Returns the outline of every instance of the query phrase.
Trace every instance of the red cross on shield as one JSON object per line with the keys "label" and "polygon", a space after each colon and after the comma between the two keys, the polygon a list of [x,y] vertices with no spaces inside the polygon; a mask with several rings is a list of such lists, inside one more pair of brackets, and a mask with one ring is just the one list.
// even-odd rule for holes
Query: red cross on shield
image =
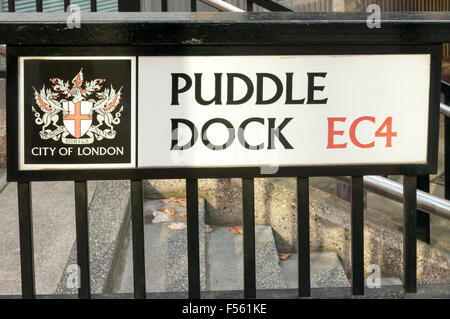
{"label": "red cross on shield", "polygon": [[75,103],[66,100],[63,104],[63,109],[67,112],[67,116],[63,117],[63,122],[66,128],[70,134],[76,138],[80,138],[88,131],[91,126],[92,122],[92,117],[88,116],[93,106],[93,103],[89,101],[82,101]]}

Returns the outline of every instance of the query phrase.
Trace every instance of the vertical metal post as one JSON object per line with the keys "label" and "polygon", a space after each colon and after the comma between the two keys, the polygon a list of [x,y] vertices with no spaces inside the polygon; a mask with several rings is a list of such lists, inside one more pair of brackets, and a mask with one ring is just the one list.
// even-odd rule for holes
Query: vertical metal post
{"label": "vertical metal post", "polygon": [[186,179],[186,186],[187,210],[187,233],[188,257],[189,299],[200,299],[201,295],[200,276],[200,265],[199,242],[199,225],[198,202],[198,179]]}
{"label": "vertical metal post", "polygon": [[140,0],[118,0],[118,8],[119,12],[140,12],[141,10],[140,4]]}
{"label": "vertical metal post", "polygon": [[97,0],[91,0],[91,12],[97,12]]}
{"label": "vertical metal post", "polygon": [[76,231],[77,253],[77,261],[80,271],[80,286],[78,289],[78,294],[80,299],[89,299],[91,296],[90,290],[89,251],[89,234],[88,229],[89,229],[87,189],[87,181],[75,181],[75,199],[76,221]]}
{"label": "vertical metal post", "polygon": [[197,0],[191,0],[190,9],[191,7],[191,12],[196,12],[197,10]]}
{"label": "vertical metal post", "polygon": [[64,11],[67,11],[68,6],[70,6],[70,0],[64,0]]}
{"label": "vertical metal post", "polygon": [[254,8],[253,6],[253,2],[251,0],[247,0],[247,7],[246,11],[251,12],[252,12]]}
{"label": "vertical metal post", "polygon": [[298,223],[297,227],[298,231],[298,277],[299,297],[306,297],[310,296],[310,233],[309,210],[309,177],[302,177],[297,179],[297,217]]}
{"label": "vertical metal post", "polygon": [[[446,116],[445,115],[444,122],[444,153],[445,151],[444,158],[444,164],[445,184],[445,199],[449,200],[450,198],[450,118]],[[450,103],[450,97],[446,95],[445,98],[445,104],[449,105]]]}
{"label": "vertical metal post", "polygon": [[15,0],[8,0],[8,12],[15,12]]}
{"label": "vertical metal post", "polygon": [[255,251],[255,229],[254,206],[254,178],[242,178],[242,185],[243,207],[243,243],[244,265],[244,294],[245,298],[256,298],[256,274]]}
{"label": "vertical metal post", "polygon": [[[430,215],[424,211],[418,210],[417,213],[417,239],[418,239],[426,243],[430,244]],[[430,175],[422,175],[417,177],[417,189],[422,191],[429,192],[430,190]]]}
{"label": "vertical metal post", "polygon": [[145,263],[145,253],[144,234],[143,211],[143,193],[142,180],[133,180],[131,183],[131,202],[132,224],[133,255],[133,266],[134,288],[134,295],[135,299],[146,299]]}
{"label": "vertical metal post", "polygon": [[43,12],[43,0],[36,0],[36,11],[39,12]]}
{"label": "vertical metal post", "polygon": [[351,239],[352,273],[352,289],[353,295],[364,295],[364,220],[363,216],[364,210],[364,199],[363,176],[353,176],[351,184]]}
{"label": "vertical metal post", "polygon": [[417,176],[404,176],[403,189],[404,187],[403,202],[403,277],[404,275],[403,282],[405,293],[416,293],[416,265],[417,251],[416,232],[417,192]]}
{"label": "vertical metal post", "polygon": [[35,295],[34,266],[33,235],[32,211],[31,182],[17,182],[18,192],[18,201],[19,223],[20,245],[21,270],[22,290],[22,299],[33,299]]}
{"label": "vertical metal post", "polygon": [[161,6],[162,10],[160,11],[164,12],[167,12],[168,10],[168,0],[161,0]]}

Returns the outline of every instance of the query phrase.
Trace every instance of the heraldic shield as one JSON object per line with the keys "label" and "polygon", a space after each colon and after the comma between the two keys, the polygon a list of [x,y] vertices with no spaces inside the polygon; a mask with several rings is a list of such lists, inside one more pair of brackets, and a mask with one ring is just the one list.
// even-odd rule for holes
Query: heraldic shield
{"label": "heraldic shield", "polygon": [[78,139],[84,136],[88,131],[92,124],[92,115],[91,111],[93,107],[93,101],[79,101],[75,103],[71,101],[63,101],[63,108],[65,112],[63,117],[63,121],[64,125],[69,133],[74,137]]}

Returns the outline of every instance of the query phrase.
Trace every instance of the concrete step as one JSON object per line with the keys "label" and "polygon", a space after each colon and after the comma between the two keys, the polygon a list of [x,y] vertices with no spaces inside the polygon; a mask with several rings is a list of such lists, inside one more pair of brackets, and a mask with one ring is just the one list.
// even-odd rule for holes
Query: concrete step
{"label": "concrete step", "polygon": [[[32,182],[33,223],[35,282],[37,294],[54,294],[63,273],[75,239],[75,215],[74,182]],[[10,295],[21,294],[20,251],[17,183],[8,183],[5,189],[5,184],[0,184],[0,295]],[[88,198],[90,203],[98,182],[88,181]]]}
{"label": "concrete step", "polygon": [[[146,288],[147,292],[177,292],[188,291],[188,272],[187,249],[187,229],[181,229],[172,230],[167,227],[173,223],[182,223],[186,224],[186,216],[178,216],[168,221],[154,224],[152,222],[152,212],[158,209],[171,208],[178,214],[186,212],[186,207],[182,204],[176,201],[162,200],[148,200],[144,202],[144,233],[146,268]],[[118,283],[113,285],[113,292],[133,292],[133,259],[131,233],[131,227],[129,227],[128,241],[120,254],[119,261],[122,265],[123,271],[122,275],[118,278]],[[199,200],[199,234],[201,287],[205,290],[205,244],[204,221],[204,200]]]}
{"label": "concrete step", "polygon": [[[332,252],[312,252],[310,261],[311,277],[311,288],[332,287],[350,287],[350,283],[346,276],[344,269],[336,253]],[[287,284],[287,288],[298,288],[298,254],[296,253],[284,261],[280,261],[280,265]]]}
{"label": "concrete step", "polygon": [[[348,280],[343,267],[336,253],[332,252],[315,252],[311,254],[310,268],[311,266],[311,288],[336,287],[350,287],[351,285],[349,280]],[[298,288],[298,254],[296,253],[284,261],[280,261],[280,265],[287,284],[287,288]],[[402,285],[402,281],[398,278],[394,277],[382,277],[380,280],[380,286],[391,286]],[[367,278],[365,284],[367,288]]]}
{"label": "concrete step", "polygon": [[402,281],[398,278],[394,277],[381,277],[380,280],[380,286],[375,286],[374,287],[373,282],[370,287],[369,286],[367,280],[368,282],[368,278],[366,278],[365,283],[366,287],[370,288],[380,288],[384,286],[399,286],[403,285]]}
{"label": "concrete step", "polygon": [[[228,227],[214,227],[213,231],[206,234],[206,264],[207,262],[206,274],[207,278],[206,285],[207,290],[215,291],[226,290],[243,290],[243,235],[239,234],[233,234]],[[279,259],[271,227],[269,226],[256,226],[255,231],[256,241],[255,245],[256,265],[256,277],[257,289],[271,289],[286,288],[286,284],[279,263]]]}

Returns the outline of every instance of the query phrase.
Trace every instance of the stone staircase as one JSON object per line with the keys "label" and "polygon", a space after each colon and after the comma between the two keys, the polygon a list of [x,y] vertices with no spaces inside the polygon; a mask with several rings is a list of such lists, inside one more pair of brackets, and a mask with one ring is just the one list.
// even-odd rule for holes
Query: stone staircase
{"label": "stone staircase", "polygon": [[[173,201],[168,202],[157,200],[153,200],[144,202],[144,237],[146,256],[146,286],[147,292],[180,292],[188,290],[188,271],[187,248],[187,229],[169,229],[169,225],[175,223],[179,224],[181,223],[186,224],[186,216],[180,216],[187,210],[184,206]],[[123,268],[122,273],[113,285],[113,292],[128,293],[133,292],[133,259],[131,233],[131,229],[128,231],[127,242],[122,250],[118,267]],[[199,236],[201,289],[205,289],[205,261],[204,200],[199,201]],[[178,216],[166,222],[156,223],[151,222],[153,210],[171,208],[176,212]]]}
{"label": "stone staircase", "polygon": [[[146,264],[146,287],[148,292],[179,292],[188,290],[187,249],[187,234],[186,229],[169,230],[169,225],[173,223],[186,223],[186,216],[178,216],[168,221],[155,224],[151,222],[151,213],[155,210],[170,207],[179,215],[185,212],[186,208],[175,201],[159,200],[148,200],[144,205]],[[203,199],[199,204],[199,234],[201,266],[201,289],[209,291],[222,291],[243,290],[243,235],[231,233],[230,227],[213,227],[213,231],[205,232],[204,215],[205,209]],[[298,255],[294,254],[285,261],[280,261],[271,226],[255,226],[256,281],[257,289],[272,289],[297,288],[298,276],[297,265]],[[350,285],[343,268],[336,253],[311,253],[311,287],[349,287]],[[122,250],[118,266],[121,270],[121,274],[113,285],[113,292],[129,293],[133,291],[133,277],[131,231],[128,231],[127,241]]]}

